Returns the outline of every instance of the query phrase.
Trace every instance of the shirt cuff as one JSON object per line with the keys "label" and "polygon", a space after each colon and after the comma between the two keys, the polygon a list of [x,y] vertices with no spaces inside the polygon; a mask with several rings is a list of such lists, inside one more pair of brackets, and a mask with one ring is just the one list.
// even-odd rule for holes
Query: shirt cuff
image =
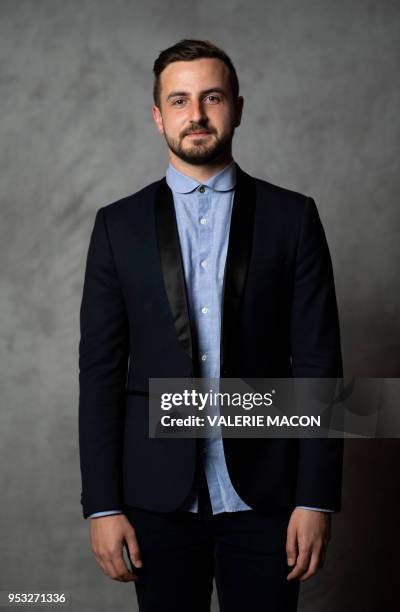
{"label": "shirt cuff", "polygon": [[301,506],[296,506],[296,508],[300,508],[317,511],[322,512],[327,512],[334,513],[335,511],[336,510],[320,508],[315,507]]}
{"label": "shirt cuff", "polygon": [[93,513],[88,516],[88,518],[94,518],[111,515],[117,514],[121,514],[123,512],[120,510],[111,510],[109,511],[104,511]]}

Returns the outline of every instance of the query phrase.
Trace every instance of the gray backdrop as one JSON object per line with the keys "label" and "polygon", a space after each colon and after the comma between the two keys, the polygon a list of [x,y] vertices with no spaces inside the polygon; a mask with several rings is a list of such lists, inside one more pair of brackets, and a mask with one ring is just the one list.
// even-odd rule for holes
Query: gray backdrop
{"label": "gray backdrop", "polygon": [[[134,585],[115,582],[104,576],[91,555],[88,536],[89,525],[81,516],[77,437],[79,309],[88,241],[96,209],[164,176],[167,160],[164,140],[159,137],[151,118],[152,64],[159,51],[184,37],[207,38],[226,49],[236,66],[245,103],[243,121],[235,136],[234,157],[247,172],[314,197],[327,233],[333,259],[341,321],[346,375],[398,376],[400,371],[399,262],[398,160],[399,152],[399,4],[388,0],[239,2],[134,1],[122,0],[1,0],[1,244],[1,454],[0,589],[70,591],[75,611],[135,610]],[[397,570],[398,441],[352,440],[346,444],[343,512],[333,519],[333,539],[324,571],[303,585],[300,611],[396,611],[392,581]]]}

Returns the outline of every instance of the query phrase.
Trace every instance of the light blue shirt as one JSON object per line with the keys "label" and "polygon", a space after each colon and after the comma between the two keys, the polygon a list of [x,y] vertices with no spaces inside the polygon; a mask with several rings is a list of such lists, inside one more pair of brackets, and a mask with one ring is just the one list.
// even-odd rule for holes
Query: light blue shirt
{"label": "light blue shirt", "polygon": [[[202,183],[180,172],[169,162],[166,174],[166,181],[173,194],[189,304],[190,316],[197,327],[200,371],[201,378],[219,379],[220,375],[220,350],[222,287],[227,252],[232,208],[236,178],[236,168],[233,161]],[[208,485],[213,514],[225,512],[233,512],[252,509],[240,497],[233,487],[227,469],[221,435],[214,435],[204,440],[202,458]],[[198,501],[195,489],[182,508],[192,512],[198,512]],[[122,512],[118,510],[93,513],[89,518]],[[323,509],[299,506],[305,508],[317,510]]]}

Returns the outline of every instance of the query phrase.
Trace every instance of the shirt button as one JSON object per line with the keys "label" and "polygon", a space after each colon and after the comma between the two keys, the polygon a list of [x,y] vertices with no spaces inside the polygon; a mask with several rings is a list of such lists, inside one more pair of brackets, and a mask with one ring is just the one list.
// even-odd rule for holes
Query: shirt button
{"label": "shirt button", "polygon": [[207,219],[205,218],[201,218],[200,221],[201,224],[204,225],[207,223]]}
{"label": "shirt button", "polygon": [[201,266],[204,268],[205,268],[209,265],[208,264],[207,260],[204,260],[201,262]]}
{"label": "shirt button", "polygon": [[205,355],[204,353],[201,357],[202,362],[203,361],[206,361],[207,357],[206,353]]}
{"label": "shirt button", "polygon": [[209,313],[208,312],[208,308],[207,307],[203,307],[202,309],[202,313],[205,314]]}
{"label": "shirt button", "polygon": [[206,186],[202,185],[199,187],[199,191],[202,193],[206,192],[205,191],[205,187]]}

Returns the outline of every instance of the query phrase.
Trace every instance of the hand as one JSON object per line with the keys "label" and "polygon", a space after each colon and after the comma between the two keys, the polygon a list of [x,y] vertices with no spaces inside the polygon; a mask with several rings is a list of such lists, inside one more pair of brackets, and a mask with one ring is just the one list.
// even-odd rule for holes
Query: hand
{"label": "hand", "polygon": [[138,576],[129,570],[123,556],[123,547],[126,542],[132,564],[137,568],[142,567],[142,562],[134,528],[124,514],[116,514],[91,519],[90,532],[92,550],[97,561],[104,573],[112,579],[125,582],[138,580]]}
{"label": "hand", "polygon": [[287,533],[287,540],[286,549],[288,566],[294,566],[292,570],[287,577],[288,580],[298,579],[303,582],[315,574],[318,569],[322,568],[325,558],[327,546],[330,539],[331,531],[331,513],[300,508],[296,508],[292,513],[288,526]]}

